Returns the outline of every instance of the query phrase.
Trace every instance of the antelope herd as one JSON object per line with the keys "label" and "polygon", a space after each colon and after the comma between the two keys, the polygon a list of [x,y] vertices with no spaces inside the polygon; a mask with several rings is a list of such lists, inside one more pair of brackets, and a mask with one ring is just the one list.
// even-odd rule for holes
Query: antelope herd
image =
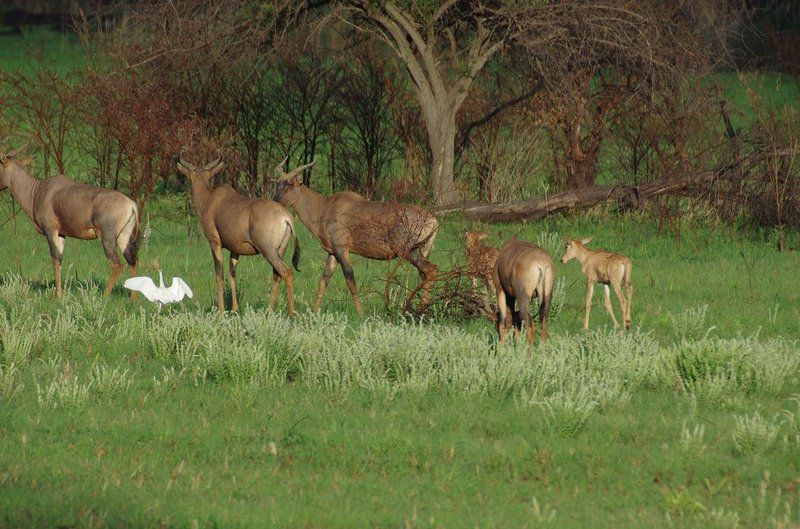
{"label": "antelope herd", "polygon": [[[189,179],[193,201],[204,233],[210,245],[215,271],[218,310],[224,311],[223,248],[230,252],[229,275],[232,309],[237,312],[236,269],[240,255],[262,255],[274,269],[269,308],[275,305],[281,280],[286,284],[289,317],[295,313],[293,272],[283,259],[290,242],[294,242],[292,265],[299,271],[300,246],[290,208],[329,254],[318,287],[313,310],[318,310],[335,268],[340,265],[358,314],[363,314],[350,257],[351,253],[375,260],[404,259],[420,271],[423,306],[429,304],[431,283],[436,279],[438,268],[429,260],[439,225],[434,215],[417,206],[392,202],[376,202],[349,191],[326,196],[310,189],[303,183],[303,172],[313,166],[313,162],[286,173],[286,160],[277,166],[278,179],[274,199],[244,197],[228,185],[211,186],[212,179],[224,166],[219,159],[199,168],[181,158],[176,168]],[[31,159],[17,159],[23,148],[5,153],[0,149],[0,191],[8,189],[39,233],[47,238],[54,270],[56,296],[62,296],[61,266],[66,238],[99,239],[112,269],[104,294],[108,297],[124,268],[117,254],[119,250],[135,276],[140,235],[138,210],[135,202],[120,192],[76,182],[63,175],[40,179],[26,171]],[[480,280],[486,288],[482,299],[485,311],[492,311],[487,290],[495,293],[497,330],[502,344],[512,325],[519,336],[525,328],[528,344],[534,341],[535,330],[530,307],[532,298],[539,297],[540,342],[547,339],[547,325],[555,280],[555,267],[551,256],[539,246],[512,237],[500,248],[484,245],[487,233],[465,232],[467,269],[475,293]],[[615,327],[619,326],[610,300],[611,287],[620,301],[624,328],[631,327],[632,284],[630,259],[620,254],[586,248],[591,238],[565,240],[562,264],[576,258],[587,281],[584,329],[588,328],[593,291],[597,281],[604,286],[604,303]]]}

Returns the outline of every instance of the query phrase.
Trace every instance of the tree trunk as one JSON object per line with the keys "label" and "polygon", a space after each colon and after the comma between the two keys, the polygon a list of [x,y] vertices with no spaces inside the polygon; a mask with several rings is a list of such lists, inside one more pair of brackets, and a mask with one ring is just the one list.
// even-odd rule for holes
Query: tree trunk
{"label": "tree trunk", "polygon": [[456,125],[455,118],[441,120],[437,123],[429,124],[429,132],[433,129],[435,133],[429,135],[432,158],[432,180],[434,204],[439,205],[451,204],[458,201],[454,178]]}
{"label": "tree trunk", "polygon": [[594,185],[597,175],[597,159],[596,155],[586,154],[581,160],[572,155],[568,155],[566,162],[566,176],[565,187],[568,189],[579,189]]}

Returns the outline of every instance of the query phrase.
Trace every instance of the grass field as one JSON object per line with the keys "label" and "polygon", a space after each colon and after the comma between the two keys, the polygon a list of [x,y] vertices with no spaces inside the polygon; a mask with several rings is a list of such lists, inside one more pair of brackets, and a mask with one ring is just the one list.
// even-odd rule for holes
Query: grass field
{"label": "grass field", "polygon": [[[488,229],[495,245],[513,235],[541,244],[558,256],[561,236],[596,236],[594,245],[626,253],[634,262],[633,331],[624,335],[611,329],[597,289],[590,332],[582,332],[584,283],[577,263],[556,266],[560,281],[548,344],[529,353],[521,344],[498,348],[490,321],[460,317],[445,306],[421,322],[385,310],[381,293],[387,264],[353,259],[368,316],[359,319],[338,270],[319,316],[308,312],[326,256],[298,221],[303,256],[296,280],[299,317],[289,321],[283,294],[275,313],[267,309],[270,272],[262,257],[242,258],[238,269],[241,314],[219,314],[213,308],[213,268],[208,247],[185,195],[162,196],[145,210],[141,273],[183,277],[196,292],[193,300],[159,310],[141,299],[133,303],[119,286],[106,301],[100,295],[110,270],[97,241],[67,241],[64,269],[66,295],[55,300],[47,244],[6,193],[0,193],[0,527],[171,527],[182,528],[291,527],[383,527],[426,528],[609,527],[800,528],[800,253],[776,253],[774,234],[740,231],[687,211],[679,239],[647,215],[616,215],[597,209],[581,215],[518,225],[473,225],[455,217],[444,220],[432,258],[444,271],[463,264],[461,234],[465,228]],[[0,37],[0,62],[9,69],[29,67],[20,49],[32,44],[66,70],[81,64],[83,56],[70,39],[34,30],[23,37]],[[757,77],[760,90],[788,103],[797,101],[796,87],[779,85],[774,76]],[[721,76],[742,119],[747,119],[746,100],[737,78]],[[399,281],[416,281],[416,273],[404,267]],[[800,233],[790,233],[787,245],[800,248]]]}
{"label": "grass field", "polygon": [[[186,228],[195,226],[178,197],[151,207],[149,222],[152,233],[142,251],[143,273],[183,276],[196,291],[193,301],[159,311],[142,300],[132,303],[119,288],[106,303],[100,296],[108,269],[97,242],[68,241],[65,267],[69,294],[54,301],[47,245],[22,215],[0,228],[2,353],[0,359],[0,527],[359,527],[588,527],[796,527],[800,522],[800,387],[798,254],[776,254],[772,243],[721,229],[685,225],[680,245],[647,218],[592,215],[525,225],[491,226],[491,232],[549,243],[561,235],[596,235],[597,244],[627,253],[635,262],[634,332],[623,336],[607,327],[609,320],[596,295],[592,332],[581,333],[583,282],[575,263],[557,268],[565,283],[562,307],[551,326],[552,341],[529,356],[522,346],[497,349],[491,324],[483,320],[413,322],[385,312],[378,294],[386,267],[357,258],[354,264],[370,316],[357,319],[338,271],[320,316],[307,312],[325,258],[304,227],[300,230],[304,254],[297,280],[300,316],[291,323],[285,316],[285,299],[275,313],[267,312],[268,265],[258,256],[240,262],[241,315],[219,315],[212,308],[213,265],[204,239]],[[459,262],[462,221],[445,221],[433,257],[445,269]],[[9,197],[3,196],[4,218],[8,217]]]}

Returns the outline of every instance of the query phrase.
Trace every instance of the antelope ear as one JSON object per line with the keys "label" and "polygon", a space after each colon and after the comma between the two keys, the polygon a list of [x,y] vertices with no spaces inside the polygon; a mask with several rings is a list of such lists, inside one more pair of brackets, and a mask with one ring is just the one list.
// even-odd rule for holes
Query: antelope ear
{"label": "antelope ear", "polygon": [[480,233],[478,233],[477,238],[478,241],[482,241],[488,238],[490,234],[483,232]]}
{"label": "antelope ear", "polygon": [[188,166],[188,164],[182,160],[181,160],[177,163],[177,167],[178,171],[188,177],[191,170]]}
{"label": "antelope ear", "polygon": [[581,244],[586,245],[590,243],[593,239],[595,237],[587,237],[580,240],[580,242]]}

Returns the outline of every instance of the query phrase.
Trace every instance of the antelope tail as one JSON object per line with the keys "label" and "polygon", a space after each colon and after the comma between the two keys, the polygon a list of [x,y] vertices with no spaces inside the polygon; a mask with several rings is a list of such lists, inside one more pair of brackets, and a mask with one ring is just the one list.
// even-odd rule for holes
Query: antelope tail
{"label": "antelope tail", "polygon": [[544,321],[549,314],[552,300],[552,289],[551,280],[547,277],[548,269],[546,268],[540,268],[539,283],[538,291],[540,299],[539,313],[540,323]]}
{"label": "antelope tail", "polygon": [[292,264],[296,271],[300,272],[299,265],[301,254],[301,249],[300,244],[292,222],[286,221],[288,227],[292,234],[294,241],[294,249],[292,257]]}
{"label": "antelope tail", "polygon": [[141,239],[141,234],[137,208],[134,206],[131,211],[131,216],[126,226],[132,222],[133,222],[133,229],[129,240],[127,246],[122,254],[126,260],[131,266],[135,266],[138,261],[138,251]]}

